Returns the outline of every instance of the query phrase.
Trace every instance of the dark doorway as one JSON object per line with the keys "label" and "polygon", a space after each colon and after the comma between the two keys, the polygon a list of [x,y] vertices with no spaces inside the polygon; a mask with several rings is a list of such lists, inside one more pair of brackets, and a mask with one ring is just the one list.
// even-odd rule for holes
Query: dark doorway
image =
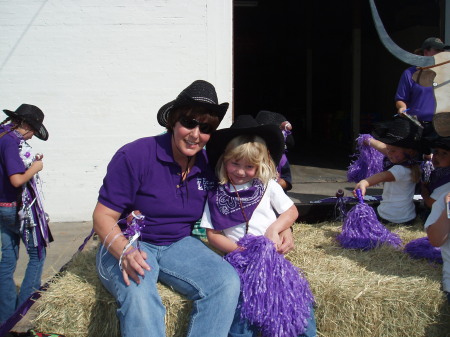
{"label": "dark doorway", "polygon": [[[407,66],[394,58],[382,46],[374,29],[368,0],[326,1],[272,0],[239,1],[234,0],[234,117],[241,114],[255,114],[262,109],[282,113],[294,126],[293,133],[296,145],[290,152],[291,162],[296,160],[293,154],[310,149],[321,156],[347,155],[352,153],[354,141],[352,119],[352,108],[359,113],[359,133],[369,133],[374,122],[389,118],[395,113],[393,99],[400,74]],[[387,30],[396,43],[408,51],[418,48],[424,39],[430,36],[440,36],[440,6],[438,0],[377,0],[376,4]],[[361,51],[359,107],[355,107],[353,82],[354,68],[353,53],[356,42]],[[355,40],[355,32],[359,32],[359,38]]]}

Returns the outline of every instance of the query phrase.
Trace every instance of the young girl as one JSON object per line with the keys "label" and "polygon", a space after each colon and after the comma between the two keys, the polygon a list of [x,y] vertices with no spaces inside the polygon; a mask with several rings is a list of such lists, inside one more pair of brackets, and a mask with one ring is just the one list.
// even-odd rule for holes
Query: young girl
{"label": "young girl", "polygon": [[[24,303],[33,292],[39,289],[41,284],[41,277],[48,243],[52,240],[48,225],[48,220],[43,210],[38,187],[36,183],[35,175],[43,169],[42,155],[31,156],[31,149],[27,142],[34,136],[42,140],[48,140],[48,133],[43,124],[44,114],[37,106],[22,104],[16,111],[3,110],[9,117],[0,124],[0,221],[1,241],[0,286],[0,323],[5,322],[20,305]],[[29,260],[24,278],[18,296],[13,276],[19,254],[19,247],[20,239],[22,239],[29,255]]]}
{"label": "young girl", "polygon": [[383,163],[384,171],[373,175],[357,183],[353,192],[356,197],[356,190],[359,188],[364,196],[367,188],[380,183],[384,183],[382,199],[377,209],[378,215],[382,223],[393,223],[411,225],[414,221],[416,217],[416,213],[413,198],[416,184],[420,179],[419,155],[421,146],[421,129],[407,118],[398,117],[390,121],[378,125],[372,133],[372,136],[376,139],[368,139],[368,145],[374,148],[385,155]]}
{"label": "young girl", "polygon": [[[207,148],[208,157],[211,165],[215,166],[219,184],[208,193],[208,199],[200,226],[206,228],[207,237],[210,244],[217,249],[224,253],[228,253],[247,248],[239,247],[239,241],[247,234],[266,237],[272,241],[276,248],[280,247],[280,232],[290,227],[298,217],[298,212],[294,204],[275,180],[277,174],[275,163],[279,161],[284,150],[284,140],[279,128],[274,125],[259,125],[250,115],[243,115],[228,129],[219,130],[212,136]],[[238,311],[230,331],[230,336],[253,336],[256,327],[250,327],[246,321],[241,319]],[[307,305],[309,318],[302,336],[315,336],[315,324],[313,310],[309,308],[312,301],[312,294]]]}

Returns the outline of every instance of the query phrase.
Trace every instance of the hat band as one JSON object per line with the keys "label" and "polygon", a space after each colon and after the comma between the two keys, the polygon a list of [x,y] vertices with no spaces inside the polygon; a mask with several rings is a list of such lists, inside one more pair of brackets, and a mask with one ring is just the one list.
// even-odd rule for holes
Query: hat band
{"label": "hat band", "polygon": [[197,97],[193,97],[191,98],[195,100],[196,101],[200,101],[212,104],[217,105],[217,103],[210,99],[205,97],[201,97],[195,96]]}

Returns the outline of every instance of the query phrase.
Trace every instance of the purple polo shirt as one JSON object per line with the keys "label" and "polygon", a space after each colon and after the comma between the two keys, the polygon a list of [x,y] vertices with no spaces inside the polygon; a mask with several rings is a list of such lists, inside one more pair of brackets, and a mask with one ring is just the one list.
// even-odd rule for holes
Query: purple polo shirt
{"label": "purple polo shirt", "polygon": [[[11,202],[19,200],[22,188],[17,188],[12,185],[9,178],[11,175],[24,173],[26,169],[24,164],[19,154],[19,149],[20,139],[13,133],[9,133],[0,138],[0,202]],[[5,128],[0,125],[0,133],[4,132]]]}
{"label": "purple polo shirt", "polygon": [[142,233],[142,240],[156,245],[168,245],[190,235],[194,223],[201,218],[206,200],[208,190],[212,185],[214,178],[213,172],[208,165],[204,149],[197,154],[195,162],[185,182],[180,182],[181,167],[173,160],[171,144],[171,132],[158,136],[139,139],[124,146],[116,152],[108,166],[107,173],[100,188],[98,202],[122,214],[122,217],[134,210],[139,210],[145,217]]}
{"label": "purple polo shirt", "polygon": [[408,114],[417,116],[419,121],[432,121],[436,105],[433,89],[432,87],[424,87],[413,81],[412,76],[417,70],[415,66],[407,69],[403,72],[400,78],[395,97],[395,101],[404,101],[409,109]]}

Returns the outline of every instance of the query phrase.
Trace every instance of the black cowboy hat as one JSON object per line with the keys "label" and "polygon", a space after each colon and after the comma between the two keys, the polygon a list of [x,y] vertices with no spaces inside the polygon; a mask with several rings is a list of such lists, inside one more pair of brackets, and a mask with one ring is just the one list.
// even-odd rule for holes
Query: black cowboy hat
{"label": "black cowboy hat", "polygon": [[427,136],[422,136],[422,140],[424,144],[425,144],[430,148],[441,148],[446,150],[450,150],[450,137],[444,137],[440,136],[433,128],[433,130],[426,135]]}
{"label": "black cowboy hat", "polygon": [[159,110],[157,116],[158,123],[163,127],[167,127],[168,117],[171,111],[175,108],[185,106],[202,106],[208,108],[213,113],[217,115],[220,121],[222,120],[228,108],[229,103],[224,103],[218,104],[218,98],[214,86],[208,82],[203,80],[196,80],[181,92],[176,99],[162,106]]}
{"label": "black cowboy hat", "polygon": [[372,136],[376,139],[386,144],[406,148],[414,149],[422,152],[423,148],[423,145],[421,141],[423,128],[407,118],[399,116],[391,120],[377,124],[372,132]]}
{"label": "black cowboy hat", "polygon": [[277,166],[284,152],[284,138],[282,133],[278,126],[274,125],[261,125],[250,115],[240,115],[232,125],[228,128],[218,130],[212,134],[210,139],[207,144],[206,149],[210,166],[214,168],[229,142],[235,137],[243,135],[256,135],[260,137],[265,141],[271,157]]}
{"label": "black cowboy hat", "polygon": [[10,118],[15,119],[22,120],[32,127],[34,131],[34,135],[38,138],[45,141],[48,139],[49,135],[47,130],[43,124],[44,117],[44,113],[37,107],[33,105],[27,104],[21,104],[15,111],[7,110],[3,110],[5,114],[9,116]]}
{"label": "black cowboy hat", "polygon": [[284,122],[287,121],[286,117],[279,113],[266,110],[260,110],[256,116],[255,118],[258,123],[262,125],[271,124],[273,124],[279,126]]}

